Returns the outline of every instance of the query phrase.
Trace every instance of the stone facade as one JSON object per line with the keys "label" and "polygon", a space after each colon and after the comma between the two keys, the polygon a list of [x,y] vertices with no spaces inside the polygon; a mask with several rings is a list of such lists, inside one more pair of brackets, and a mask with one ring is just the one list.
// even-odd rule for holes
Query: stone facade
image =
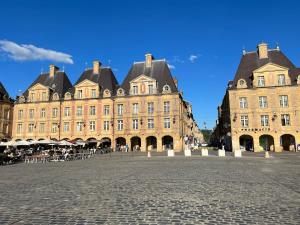
{"label": "stone facade", "polygon": [[1,82],[0,83],[0,141],[6,141],[10,139],[12,135],[12,130],[13,112],[13,101],[9,96],[7,92]]}
{"label": "stone facade", "polygon": [[227,149],[243,149],[257,151],[261,151],[266,150],[280,152],[284,150],[294,151],[300,142],[300,98],[298,97],[300,94],[300,69],[295,67],[284,54],[280,50],[278,46],[276,49],[268,49],[265,43],[258,45],[258,51],[254,52],[244,53],[234,80],[229,82],[227,90],[222,103],[218,110],[219,114],[218,122],[213,134],[213,138],[214,144],[225,145]]}
{"label": "stone facade", "polygon": [[199,138],[202,137],[193,116],[190,104],[184,100],[182,95],[177,88],[177,81],[172,77],[165,60],[154,60],[151,54],[147,54],[145,62],[135,63],[129,72],[122,85],[118,84],[110,68],[101,66],[100,61],[94,61],[93,68],[85,70],[77,82],[71,86],[66,74],[53,65],[50,66],[50,72],[46,74],[41,74],[22,96],[18,97],[14,108],[13,140],[65,139],[70,141],[77,140],[89,141],[90,143],[101,142],[105,145],[110,145],[114,148],[118,145],[128,145],[131,150],[136,147],[142,151],[151,150],[163,151],[169,147],[178,151],[183,150],[183,135],[193,135]]}

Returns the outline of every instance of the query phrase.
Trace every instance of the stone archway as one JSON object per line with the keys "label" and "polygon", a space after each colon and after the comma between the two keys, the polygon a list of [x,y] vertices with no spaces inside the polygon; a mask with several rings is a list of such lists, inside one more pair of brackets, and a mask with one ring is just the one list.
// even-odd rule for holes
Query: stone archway
{"label": "stone archway", "polygon": [[156,149],[157,149],[157,138],[154,136],[150,136],[146,138],[146,149],[149,151]]}
{"label": "stone archway", "polygon": [[97,147],[97,143],[98,143],[96,138],[91,137],[90,139],[89,137],[86,141],[86,147],[89,148],[96,148]]}
{"label": "stone archway", "polygon": [[126,149],[124,148],[126,145],[126,139],[122,137],[118,137],[118,139],[117,137],[115,141],[116,143],[116,151],[123,151]]}
{"label": "stone archway", "polygon": [[111,146],[111,139],[107,137],[103,137],[105,138],[102,138],[100,143],[100,147],[105,148],[110,148]]}
{"label": "stone archway", "polygon": [[141,147],[141,138],[136,136],[135,136],[130,139],[131,141],[131,151],[139,151]]}
{"label": "stone archway", "polygon": [[293,135],[287,134],[285,134],[280,137],[280,145],[281,145],[283,150],[288,151],[295,151],[296,146],[295,137]]}
{"label": "stone archway", "polygon": [[163,137],[162,138],[162,142],[163,150],[169,150],[174,148],[173,139],[173,137],[171,136],[167,135]]}
{"label": "stone archway", "polygon": [[248,135],[241,135],[239,139],[240,149],[242,149],[248,151],[254,151],[253,138],[252,136]]}
{"label": "stone archway", "polygon": [[262,147],[264,151],[275,151],[274,144],[274,138],[270,135],[261,135],[259,138],[259,143],[261,147]]}

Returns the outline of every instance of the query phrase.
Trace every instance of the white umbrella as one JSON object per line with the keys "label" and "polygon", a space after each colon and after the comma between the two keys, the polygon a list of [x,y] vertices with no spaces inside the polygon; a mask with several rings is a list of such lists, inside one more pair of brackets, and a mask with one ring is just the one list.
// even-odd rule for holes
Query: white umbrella
{"label": "white umbrella", "polygon": [[19,142],[15,142],[14,141],[13,146],[29,146],[30,144],[30,142],[26,141],[17,141]]}
{"label": "white umbrella", "polygon": [[58,144],[58,142],[51,140],[47,139],[49,140],[45,140],[37,141],[36,144],[43,144],[54,145]]}
{"label": "white umbrella", "polygon": [[59,145],[64,146],[73,146],[73,144],[65,140],[63,140],[59,142]]}
{"label": "white umbrella", "polygon": [[16,142],[11,140],[11,141],[6,142],[2,142],[0,145],[1,146],[15,146],[15,144]]}

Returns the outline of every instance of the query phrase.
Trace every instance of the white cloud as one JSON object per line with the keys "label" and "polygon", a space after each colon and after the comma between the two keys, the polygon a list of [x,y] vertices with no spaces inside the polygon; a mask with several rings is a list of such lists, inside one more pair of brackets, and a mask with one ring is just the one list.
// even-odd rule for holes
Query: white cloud
{"label": "white cloud", "polygon": [[16,61],[37,61],[46,60],[63,63],[72,64],[74,63],[71,55],[65,53],[59,52],[52,50],[41,48],[35,46],[30,44],[18,44],[10,41],[4,40],[0,40],[0,51],[4,52],[8,57]]}
{"label": "white cloud", "polygon": [[198,58],[198,56],[193,54],[191,54],[188,59],[191,63],[194,63]]}
{"label": "white cloud", "polygon": [[170,64],[168,64],[169,69],[175,69],[175,66]]}

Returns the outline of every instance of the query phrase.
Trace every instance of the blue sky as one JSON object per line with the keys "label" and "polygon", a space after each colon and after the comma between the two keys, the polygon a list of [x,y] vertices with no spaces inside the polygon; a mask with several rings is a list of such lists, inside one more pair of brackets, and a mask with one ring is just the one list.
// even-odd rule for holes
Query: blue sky
{"label": "blue sky", "polygon": [[[12,0],[0,3],[0,45],[6,44],[10,41],[18,45],[12,47],[21,47],[22,54],[13,56],[4,49],[0,50],[0,80],[5,85],[11,96],[17,95],[19,90],[25,90],[38,75],[42,69],[46,72],[50,63],[54,63],[61,68],[64,67],[71,81],[75,82],[85,68],[85,61],[91,67],[93,59],[99,59],[105,66],[109,65],[113,68],[118,81],[122,82],[133,62],[143,60],[146,53],[152,53],[156,59],[164,58],[173,66],[172,73],[179,79],[179,87],[183,90],[185,98],[193,104],[194,115],[201,128],[205,121],[210,129],[214,126],[217,115],[216,107],[221,103],[228,81],[233,78],[242,54],[243,45],[249,52],[255,50],[258,43],[262,41],[269,43],[270,47],[276,48],[274,43],[278,42],[282,51],[298,66],[300,66],[300,21],[299,16],[300,4],[296,1],[205,1],[193,1],[189,0],[181,1],[91,1],[64,1],[60,0],[44,1],[20,1]],[[45,49],[53,51],[43,51]]]}

